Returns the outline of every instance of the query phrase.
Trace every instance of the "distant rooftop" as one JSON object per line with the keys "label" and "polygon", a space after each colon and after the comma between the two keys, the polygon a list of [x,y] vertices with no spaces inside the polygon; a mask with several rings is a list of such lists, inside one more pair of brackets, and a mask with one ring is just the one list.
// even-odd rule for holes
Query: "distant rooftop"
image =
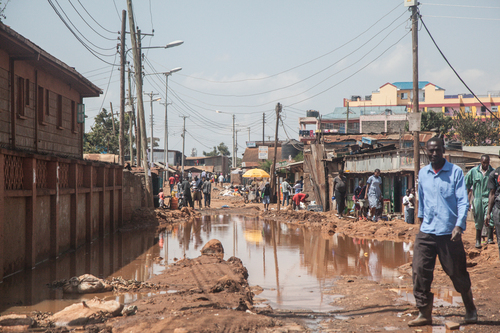
{"label": "distant rooftop", "polygon": [[[413,82],[393,82],[392,84],[398,88],[400,90],[412,90],[413,88]],[[424,88],[427,84],[432,83],[428,81],[419,81],[419,90]],[[435,85],[437,89],[444,90],[444,89],[436,85]]]}

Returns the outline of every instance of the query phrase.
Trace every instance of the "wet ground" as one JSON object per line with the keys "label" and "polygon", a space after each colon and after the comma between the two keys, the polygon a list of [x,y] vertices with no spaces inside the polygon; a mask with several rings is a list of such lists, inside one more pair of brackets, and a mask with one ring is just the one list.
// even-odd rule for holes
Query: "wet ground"
{"label": "wet ground", "polygon": [[[234,256],[240,258],[249,273],[248,282],[255,294],[254,303],[256,309],[272,308],[276,318],[294,318],[312,331],[386,331],[415,332],[404,324],[414,316],[413,298],[408,270],[403,269],[412,259],[412,241],[381,241],[347,236],[345,232],[329,234],[305,225],[286,223],[250,215],[226,215],[217,210],[212,210],[202,217],[173,225],[159,235],[154,231],[136,231],[116,234],[67,254],[55,261],[40,264],[33,270],[8,276],[0,286],[0,313],[28,313],[33,310],[55,312],[75,302],[96,296],[128,303],[162,294],[174,293],[176,290],[115,295],[111,293],[79,296],[63,295],[61,291],[46,287],[49,282],[87,273],[103,278],[118,277],[143,281],[163,272],[166,265],[177,263],[183,258],[197,258],[202,247],[210,239],[220,239],[225,250],[224,260]],[[444,332],[444,323],[451,319],[459,321],[463,311],[460,298],[438,266],[436,270],[435,289],[435,326],[419,329],[423,332]],[[466,327],[466,331],[495,332],[498,323],[495,319],[496,309],[482,310],[489,297],[495,297],[497,290],[487,290],[500,276],[496,271],[498,263],[493,266],[480,265],[469,269],[473,275],[473,288],[485,328]],[[397,225],[377,225],[377,233],[386,228],[397,230]],[[376,226],[371,224],[362,229],[353,229],[353,233],[361,233]],[[495,249],[485,249],[486,260],[495,255]],[[347,230],[356,224],[350,223],[344,226],[339,225],[338,229]],[[473,253],[476,265],[484,255]],[[487,277],[478,281],[475,276]]]}

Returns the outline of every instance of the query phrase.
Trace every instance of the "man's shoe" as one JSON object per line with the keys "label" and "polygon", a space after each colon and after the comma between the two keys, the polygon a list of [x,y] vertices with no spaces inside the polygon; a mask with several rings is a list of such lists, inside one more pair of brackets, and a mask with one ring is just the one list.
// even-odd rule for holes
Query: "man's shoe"
{"label": "man's shoe", "polygon": [[479,248],[483,247],[481,245],[481,230],[477,230],[476,228],[476,240],[475,247],[479,249]]}
{"label": "man's shoe", "polygon": [[471,289],[466,293],[462,293],[462,298],[466,309],[466,313],[464,317],[464,321],[468,324],[477,323],[478,316],[477,315],[477,310],[475,306],[473,301],[473,297]]}
{"label": "man's shoe", "polygon": [[419,314],[417,318],[413,320],[408,322],[408,326],[412,327],[415,326],[419,326],[432,325],[432,317],[433,299],[433,295],[431,292],[429,302],[425,307],[419,308]]}
{"label": "man's shoe", "polygon": [[488,235],[487,244],[494,244],[493,235],[493,227],[488,227]]}

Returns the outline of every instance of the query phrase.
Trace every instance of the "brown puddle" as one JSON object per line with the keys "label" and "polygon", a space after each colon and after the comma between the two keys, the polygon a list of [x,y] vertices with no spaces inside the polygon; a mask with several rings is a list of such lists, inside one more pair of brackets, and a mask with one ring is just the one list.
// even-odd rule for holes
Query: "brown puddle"
{"label": "brown puddle", "polygon": [[[335,284],[336,279],[342,275],[364,276],[376,281],[391,282],[397,281],[399,275],[397,267],[411,261],[412,243],[357,239],[338,234],[330,235],[287,224],[261,220],[257,218],[233,215],[212,215],[178,225],[157,237],[150,231],[116,234],[70,253],[55,261],[42,263],[33,270],[6,277],[0,287],[0,314],[13,312],[26,313],[34,310],[55,312],[75,302],[96,297],[119,300],[125,304],[151,295],[147,293],[114,295],[110,293],[87,295],[63,295],[61,290],[52,290],[45,285],[56,280],[88,273],[101,277],[121,276],[126,279],[146,280],[164,270],[164,264],[170,264],[184,256],[191,258],[199,256],[201,248],[209,239],[221,240],[225,250],[225,259],[235,256],[241,259],[249,272],[249,285],[262,287],[263,291],[257,297],[275,309],[319,311],[330,311],[338,309],[328,304],[341,295],[328,295],[323,293]],[[160,261],[154,259],[159,257],[166,258]]]}

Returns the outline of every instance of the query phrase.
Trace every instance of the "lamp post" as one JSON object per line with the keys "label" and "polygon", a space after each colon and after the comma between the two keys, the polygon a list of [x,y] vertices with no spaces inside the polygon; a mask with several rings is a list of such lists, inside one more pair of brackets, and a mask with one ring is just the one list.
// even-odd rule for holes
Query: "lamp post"
{"label": "lamp post", "polygon": [[219,110],[216,110],[216,113],[220,113],[231,114],[232,116],[232,158],[232,167],[235,168],[236,166],[236,158],[235,153],[236,155],[235,138],[235,114],[233,113],[224,112]]}
{"label": "lamp post", "polygon": [[[122,114],[124,118],[125,108],[125,61],[127,54],[134,48],[130,48],[125,51],[125,45],[124,34],[125,36],[124,28],[122,28],[121,53],[120,54],[121,58],[120,73],[120,153],[119,151],[120,157],[119,159],[121,164],[123,164],[123,149],[124,151],[122,135],[124,130],[121,124],[123,123]],[[158,46],[140,47],[139,53],[141,53],[142,49],[154,49],[161,48],[165,49],[181,45],[184,41],[179,40],[168,43],[164,46]],[[125,11],[123,11],[123,20],[125,23]],[[140,68],[138,72],[143,72]],[[142,85],[141,88],[142,91]]]}

